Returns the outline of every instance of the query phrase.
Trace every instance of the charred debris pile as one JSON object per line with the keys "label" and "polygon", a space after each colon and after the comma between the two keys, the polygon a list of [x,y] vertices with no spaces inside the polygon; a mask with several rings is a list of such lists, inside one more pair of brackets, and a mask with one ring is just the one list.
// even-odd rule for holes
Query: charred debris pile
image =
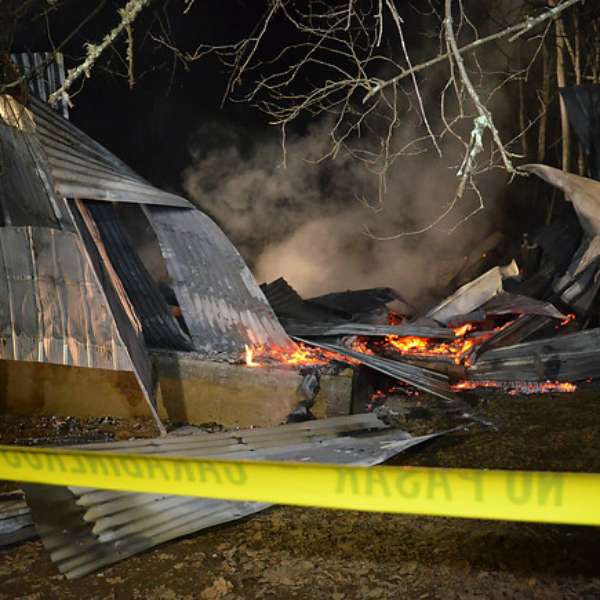
{"label": "charred debris pile", "polygon": [[[567,201],[572,202],[577,218],[543,226],[525,238],[516,256],[500,258],[499,264],[461,285],[444,300],[423,310],[412,308],[394,289],[382,288],[336,293],[305,300],[282,278],[261,287],[288,334],[300,344],[300,363],[322,365],[331,357],[365,366],[384,375],[366,397],[355,389],[355,408],[371,410],[384,403],[389,393],[414,396],[420,390],[461,406],[460,396],[471,391],[480,393],[491,388],[508,393],[574,392],[581,383],[600,378],[600,337],[598,293],[600,289],[600,182],[543,165],[529,165],[524,168],[563,191]],[[261,364],[261,348],[253,350],[251,364]],[[410,317],[393,309],[403,305]]]}

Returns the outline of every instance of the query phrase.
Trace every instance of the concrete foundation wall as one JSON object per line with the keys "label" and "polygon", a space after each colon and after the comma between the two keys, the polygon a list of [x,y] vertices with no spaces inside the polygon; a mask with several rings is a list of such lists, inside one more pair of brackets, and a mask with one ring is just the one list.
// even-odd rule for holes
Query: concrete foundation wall
{"label": "concrete foundation wall", "polygon": [[[229,427],[268,426],[282,423],[299,402],[296,391],[301,378],[295,369],[280,367],[249,367],[178,357],[156,356],[154,360],[158,381],[156,390],[159,414],[164,419],[194,423],[216,422]],[[17,361],[0,361],[0,411],[18,414],[58,415],[80,417],[145,417],[149,414],[135,377],[132,373],[126,372]],[[323,376],[320,395],[313,410],[316,417],[322,417],[349,414],[352,382],[351,375],[347,372],[338,376]]]}

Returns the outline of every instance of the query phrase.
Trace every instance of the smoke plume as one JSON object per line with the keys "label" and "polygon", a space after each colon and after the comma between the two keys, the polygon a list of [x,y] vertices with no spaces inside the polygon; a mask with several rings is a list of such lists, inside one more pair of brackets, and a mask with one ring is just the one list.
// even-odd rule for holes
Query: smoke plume
{"label": "smoke plume", "polygon": [[[464,255],[490,231],[490,211],[479,213],[451,233],[447,230],[477,206],[475,199],[464,200],[439,225],[423,234],[387,241],[377,241],[368,231],[381,237],[425,227],[443,212],[456,190],[457,178],[450,165],[432,154],[404,157],[393,165],[388,173],[387,188],[382,205],[376,211],[364,202],[377,197],[377,178],[348,154],[316,163],[328,149],[329,122],[312,126],[304,135],[286,140],[286,167],[281,166],[282,152],[279,140],[274,138],[252,143],[247,149],[235,132],[213,126],[198,133],[193,151],[193,163],[184,173],[184,185],[189,196],[219,223],[252,267],[259,282],[283,276],[305,297],[338,290],[382,286],[393,287],[413,301],[436,296],[455,273]],[[412,129],[405,132],[406,139],[415,133]],[[487,194],[487,202],[493,204],[493,197]]]}

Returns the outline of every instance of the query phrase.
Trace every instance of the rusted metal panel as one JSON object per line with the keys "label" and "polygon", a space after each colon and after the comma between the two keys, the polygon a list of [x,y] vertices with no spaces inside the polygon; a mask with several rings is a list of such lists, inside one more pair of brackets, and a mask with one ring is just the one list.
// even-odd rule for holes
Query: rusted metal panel
{"label": "rusted metal panel", "polygon": [[74,198],[171,206],[186,208],[193,207],[188,201],[176,195],[157,189],[152,186],[101,145],[86,135],[40,100],[31,98],[31,107],[36,132],[47,156],[56,192],[60,196]]}
{"label": "rusted metal panel", "polygon": [[264,295],[239,253],[220,229],[208,216],[196,210],[185,211],[178,209],[162,207],[146,207],[146,213],[157,234],[174,290],[196,350],[206,355],[213,355],[243,352],[245,344],[252,346],[270,346],[289,347],[292,343],[275,316]]}
{"label": "rusted metal panel", "polygon": [[[26,487],[26,497],[42,540],[52,559],[67,577],[76,578],[164,542],[261,511],[270,505],[264,504],[169,496],[165,494],[137,494],[91,489],[39,486],[31,485]],[[213,434],[201,434],[117,443],[97,444],[82,447],[91,450],[235,459],[282,460],[371,466],[440,434],[412,438],[402,430],[389,430],[374,414],[349,416],[269,428]]]}

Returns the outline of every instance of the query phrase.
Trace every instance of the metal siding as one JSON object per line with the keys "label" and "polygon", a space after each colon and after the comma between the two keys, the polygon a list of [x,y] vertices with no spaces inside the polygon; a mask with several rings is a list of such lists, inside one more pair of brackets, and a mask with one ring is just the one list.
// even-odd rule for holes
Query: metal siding
{"label": "metal siding", "polygon": [[[65,78],[64,62],[62,53],[58,52],[29,52],[10,55],[12,60],[16,63],[21,74],[28,77],[28,85],[31,92],[37,98],[46,101],[53,92],[57,91],[64,82]],[[58,100],[56,109],[66,118],[68,118],[68,104],[63,100]]]}
{"label": "metal siding", "polygon": [[167,304],[135,251],[131,246],[119,222],[113,206],[99,202],[86,202],[85,204],[98,228],[111,261],[120,278],[140,320],[147,347],[185,351],[193,350],[192,342],[183,332],[175,319],[170,313]]}
{"label": "metal siding", "polygon": [[237,353],[244,351],[244,344],[286,347],[291,346],[291,341],[279,323],[267,301],[242,258],[228,239],[211,219],[199,211],[188,211],[159,207],[146,207],[147,214],[156,232],[177,299],[197,351],[208,354]]}
{"label": "metal siding", "polygon": [[32,133],[8,124],[16,110],[26,111],[22,108],[15,107],[13,102],[1,96],[0,101],[4,118],[0,117],[0,158],[2,166],[0,173],[0,197],[1,219],[4,224],[17,226],[32,225],[47,227],[59,227],[59,223],[51,200],[40,176],[40,168],[36,163],[31,146],[37,143]]}
{"label": "metal siding", "polygon": [[[106,302],[106,309],[112,313],[111,325],[113,324],[120,340],[124,341],[134,371],[153,417],[157,425],[162,428],[155,409],[156,405],[153,388],[152,377],[152,366],[142,337],[141,328],[120,281],[113,269],[97,230],[94,229],[94,225],[84,205],[80,203],[70,202],[70,206],[74,221],[93,268],[93,273],[102,290],[102,296]],[[90,311],[93,326],[100,328],[105,324],[96,321],[96,313]]]}
{"label": "metal siding", "polygon": [[76,233],[47,228],[15,227],[0,227],[0,358],[110,369],[118,368],[131,370],[127,351],[117,334],[112,317],[107,308],[102,290],[94,279],[79,239]]}

